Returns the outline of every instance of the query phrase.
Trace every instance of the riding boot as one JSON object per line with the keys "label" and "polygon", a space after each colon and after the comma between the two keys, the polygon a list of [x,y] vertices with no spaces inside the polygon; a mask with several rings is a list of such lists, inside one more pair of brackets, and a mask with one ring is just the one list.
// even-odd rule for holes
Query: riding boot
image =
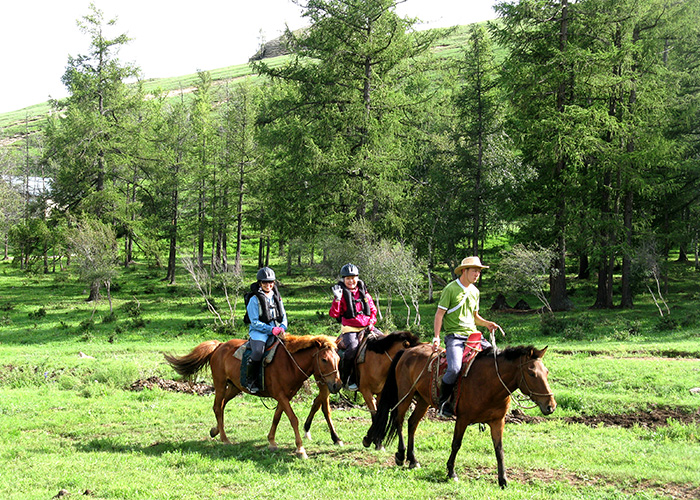
{"label": "riding boot", "polygon": [[260,390],[259,379],[259,375],[261,364],[261,360],[255,361],[249,359],[247,366],[247,387],[248,391],[252,394],[257,394]]}
{"label": "riding boot", "polygon": [[353,367],[354,359],[348,359],[345,355],[341,363],[341,379],[344,385],[347,390],[356,391],[358,390],[357,386],[355,382],[354,371]]}
{"label": "riding boot", "polygon": [[440,391],[440,398],[438,406],[438,416],[445,418],[451,418],[455,416],[453,404],[451,400],[452,395],[454,390],[455,384],[448,384],[442,381]]}
{"label": "riding boot", "polygon": [[351,391],[357,391],[358,387],[356,381],[356,377],[354,363],[352,360],[349,364],[349,373],[347,377],[347,389]]}

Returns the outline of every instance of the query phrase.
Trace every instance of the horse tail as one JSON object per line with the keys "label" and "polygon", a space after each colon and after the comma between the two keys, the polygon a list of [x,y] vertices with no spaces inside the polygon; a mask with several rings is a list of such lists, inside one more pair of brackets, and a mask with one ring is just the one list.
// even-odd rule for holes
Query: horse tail
{"label": "horse tail", "polygon": [[168,354],[164,354],[165,359],[178,374],[186,378],[188,378],[197,373],[209,363],[211,356],[221,342],[217,340],[211,340],[203,342],[197,346],[187,355],[180,357]]}
{"label": "horse tail", "polygon": [[372,419],[372,424],[367,433],[367,439],[371,442],[379,442],[386,441],[389,445],[398,434],[398,430],[395,420],[397,412],[396,408],[398,401],[398,388],[396,376],[396,365],[401,358],[405,351],[401,350],[395,356],[389,369],[376,412]]}

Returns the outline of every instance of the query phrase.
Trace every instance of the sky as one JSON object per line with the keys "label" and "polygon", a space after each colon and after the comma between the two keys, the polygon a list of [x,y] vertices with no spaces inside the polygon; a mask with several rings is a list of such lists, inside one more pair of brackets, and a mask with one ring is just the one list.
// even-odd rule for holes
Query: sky
{"label": "sky", "polygon": [[[116,32],[125,33],[133,40],[118,54],[120,61],[133,63],[140,68],[144,78],[173,77],[245,63],[258,49],[262,41],[268,41],[280,36],[286,25],[293,30],[309,24],[301,15],[302,9],[289,0],[199,0],[189,3],[170,0],[93,0],[96,7],[103,11],[105,19],[117,19]],[[66,97],[67,92],[61,81],[69,57],[89,53],[90,36],[79,31],[76,21],[89,13],[90,0],[3,0],[0,4],[0,113],[18,110],[54,98]],[[418,17],[422,22],[417,29],[464,25],[497,17],[492,8],[497,0],[407,0],[396,8],[401,16]]]}

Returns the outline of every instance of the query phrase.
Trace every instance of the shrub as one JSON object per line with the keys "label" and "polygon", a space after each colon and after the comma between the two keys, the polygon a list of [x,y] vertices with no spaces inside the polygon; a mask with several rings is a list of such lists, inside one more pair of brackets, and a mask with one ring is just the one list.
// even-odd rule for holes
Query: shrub
{"label": "shrub", "polygon": [[41,307],[36,311],[28,313],[28,317],[32,319],[39,319],[45,317],[47,313],[46,312],[45,308]]}

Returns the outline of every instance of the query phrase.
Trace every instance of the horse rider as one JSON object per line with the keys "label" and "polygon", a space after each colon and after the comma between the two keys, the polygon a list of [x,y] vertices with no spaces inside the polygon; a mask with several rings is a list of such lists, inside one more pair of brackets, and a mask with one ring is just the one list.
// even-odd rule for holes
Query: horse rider
{"label": "horse rider", "polygon": [[[454,417],[454,405],[451,399],[462,365],[463,355],[470,333],[480,333],[476,326],[486,327],[490,333],[501,327],[497,324],[484,319],[479,313],[479,305],[480,293],[474,283],[479,279],[482,270],[490,267],[482,264],[478,256],[473,256],[463,259],[460,265],[455,268],[454,273],[458,278],[443,288],[434,320],[434,328],[433,351],[437,351],[440,344],[440,332],[443,328],[446,334],[445,343],[447,365],[447,369],[441,381],[438,415],[447,418]],[[481,334],[480,344],[482,349],[491,346]]]}
{"label": "horse rider", "polygon": [[341,372],[341,377],[348,390],[354,391],[358,389],[355,376],[354,361],[360,340],[359,335],[363,330],[379,332],[374,327],[377,320],[377,310],[372,298],[366,289],[364,282],[359,279],[359,268],[353,264],[349,263],[342,266],[340,273],[342,280],[332,287],[333,299],[329,313],[331,317],[336,318],[341,324],[341,344],[345,349]]}
{"label": "horse rider", "polygon": [[274,271],[268,267],[263,267],[257,271],[256,277],[257,281],[251,284],[250,290],[246,295],[247,302],[245,322],[249,322],[249,343],[251,351],[247,366],[247,389],[253,394],[259,392],[261,388],[258,383],[259,375],[265,348],[271,346],[277,336],[286,331],[287,327],[287,316],[277,285]]}

